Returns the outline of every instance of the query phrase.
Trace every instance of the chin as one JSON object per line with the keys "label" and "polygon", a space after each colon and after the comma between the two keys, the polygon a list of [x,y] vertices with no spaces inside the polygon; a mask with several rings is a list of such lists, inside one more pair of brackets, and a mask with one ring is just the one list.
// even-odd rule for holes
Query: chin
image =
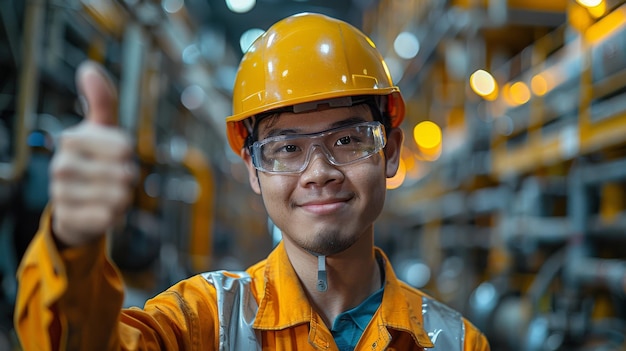
{"label": "chin", "polygon": [[324,232],[319,232],[315,234],[310,234],[316,239],[300,245],[304,248],[309,251],[319,255],[330,256],[340,253],[346,250],[359,240],[359,236],[355,235],[345,236],[345,233],[341,233],[338,231],[326,231]]}

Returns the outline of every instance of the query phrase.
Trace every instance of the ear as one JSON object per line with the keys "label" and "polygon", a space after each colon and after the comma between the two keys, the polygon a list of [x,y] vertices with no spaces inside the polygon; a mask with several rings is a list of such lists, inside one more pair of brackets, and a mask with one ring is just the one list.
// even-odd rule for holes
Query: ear
{"label": "ear", "polygon": [[250,152],[245,148],[243,148],[240,155],[244,162],[248,171],[249,178],[249,182],[253,191],[260,195],[261,193],[260,185],[258,177],[258,173],[252,162]]}
{"label": "ear", "polygon": [[386,177],[389,178],[393,177],[396,173],[398,169],[399,165],[402,145],[403,139],[403,133],[402,129],[398,128],[392,128],[389,132],[387,136],[387,142],[384,151],[386,159]]}

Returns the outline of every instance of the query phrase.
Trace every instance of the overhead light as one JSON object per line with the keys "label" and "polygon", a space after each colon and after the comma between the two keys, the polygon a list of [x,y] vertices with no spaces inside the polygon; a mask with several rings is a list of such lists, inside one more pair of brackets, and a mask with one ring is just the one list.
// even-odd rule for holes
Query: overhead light
{"label": "overhead light", "polygon": [[184,6],[184,0],[162,0],[162,7],[165,12],[173,14],[181,10]]}
{"label": "overhead light", "polygon": [[189,86],[184,89],[181,95],[181,102],[187,109],[191,110],[195,110],[201,107],[205,101],[207,97],[205,91],[198,85],[194,84]]}
{"label": "overhead light", "polygon": [[182,59],[185,64],[187,64],[191,65],[197,63],[201,56],[201,54],[196,44],[191,44],[184,49],[182,53]]}
{"label": "overhead light", "polygon": [[470,86],[475,93],[484,98],[488,100],[494,100],[497,95],[497,85],[494,77],[488,72],[484,70],[480,69],[472,73],[470,77]]}
{"label": "overhead light", "polygon": [[225,0],[227,6],[232,12],[239,13],[245,13],[251,10],[255,6],[256,2],[256,0]]}
{"label": "overhead light", "polygon": [[242,34],[240,38],[240,47],[242,51],[242,53],[246,53],[254,41],[264,33],[264,30],[257,28],[251,28],[253,29],[249,29]]}
{"label": "overhead light", "polygon": [[394,49],[398,55],[400,57],[404,59],[411,59],[415,57],[419,51],[420,47],[419,41],[415,35],[411,33],[407,32],[403,32],[398,35],[394,41]]}

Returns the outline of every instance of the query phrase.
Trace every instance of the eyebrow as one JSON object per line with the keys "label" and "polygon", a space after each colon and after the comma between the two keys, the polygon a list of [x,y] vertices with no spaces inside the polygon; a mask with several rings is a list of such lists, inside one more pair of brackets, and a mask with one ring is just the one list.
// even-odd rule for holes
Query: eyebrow
{"label": "eyebrow", "polygon": [[[368,121],[364,117],[360,116],[354,116],[343,120],[335,122],[329,125],[325,130],[319,131],[322,132],[326,130],[355,124],[364,122]],[[303,133],[297,129],[282,129],[277,128],[269,130],[263,139],[282,135],[301,134],[314,134],[318,132],[307,133]]]}

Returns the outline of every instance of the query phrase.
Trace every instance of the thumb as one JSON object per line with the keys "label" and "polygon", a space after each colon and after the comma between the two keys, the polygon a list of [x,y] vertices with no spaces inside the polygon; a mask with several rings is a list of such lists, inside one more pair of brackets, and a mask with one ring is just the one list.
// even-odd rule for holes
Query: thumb
{"label": "thumb", "polygon": [[117,100],[117,91],[113,82],[109,75],[103,67],[94,61],[85,61],[78,67],[76,75],[76,83],[80,96],[86,100],[86,120],[90,122],[105,125],[117,125],[117,112],[118,107]]}

